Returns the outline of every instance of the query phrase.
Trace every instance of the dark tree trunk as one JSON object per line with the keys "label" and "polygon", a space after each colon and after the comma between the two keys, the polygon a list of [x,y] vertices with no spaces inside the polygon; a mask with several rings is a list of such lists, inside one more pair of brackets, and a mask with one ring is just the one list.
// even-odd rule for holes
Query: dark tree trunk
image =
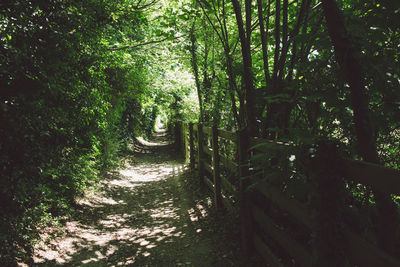
{"label": "dark tree trunk", "polygon": [[225,47],[225,55],[227,63],[227,70],[229,85],[229,93],[231,101],[232,111],[235,118],[237,122],[239,129],[243,127],[243,122],[241,118],[242,116],[238,113],[236,104],[235,93],[238,90],[233,71],[232,62],[232,58],[230,54],[229,47]]}
{"label": "dark tree trunk", "polygon": [[245,86],[246,109],[246,113],[247,125],[249,134],[254,136],[257,135],[256,122],[254,107],[255,103],[254,98],[254,90],[252,68],[252,63],[250,46],[251,24],[251,0],[245,0],[246,22],[246,29],[245,31],[240,5],[238,0],[231,0],[233,5],[237,23],[238,27],[240,42],[241,42],[243,63],[244,67],[243,74],[243,78]]}
{"label": "dark tree trunk", "polygon": [[267,30],[265,30],[264,24],[264,20],[262,4],[262,0],[257,0],[258,14],[260,31],[260,35],[262,47],[263,58],[264,70],[264,74],[266,82],[266,84],[269,82],[270,78],[269,72],[268,53],[267,47],[268,43],[268,27],[269,23],[270,7],[270,1],[268,1],[268,5],[267,20],[266,24],[267,26]]}
{"label": "dark tree trunk", "polygon": [[278,65],[280,49],[280,42],[281,44],[280,37],[280,32],[281,6],[281,0],[277,0],[275,4],[275,27],[274,34],[275,42],[274,59],[273,74],[272,76],[273,84],[275,80],[276,82],[278,70]]}

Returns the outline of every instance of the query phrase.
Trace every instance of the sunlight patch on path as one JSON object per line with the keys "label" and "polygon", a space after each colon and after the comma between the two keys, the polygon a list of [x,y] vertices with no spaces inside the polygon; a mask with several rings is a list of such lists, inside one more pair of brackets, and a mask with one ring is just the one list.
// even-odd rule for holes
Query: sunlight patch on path
{"label": "sunlight patch on path", "polygon": [[109,183],[117,186],[128,187],[132,187],[137,186],[138,183],[157,181],[163,179],[167,179],[173,175],[173,169],[179,165],[173,166],[145,166],[141,165],[140,167],[136,167],[124,169],[118,172],[127,179],[121,180],[114,180]]}
{"label": "sunlight patch on path", "polygon": [[137,140],[140,143],[145,146],[152,147],[164,146],[170,143],[169,142],[168,140],[164,141],[151,142],[147,141],[141,137],[138,137]]}
{"label": "sunlight patch on path", "polygon": [[84,198],[77,201],[78,204],[81,205],[87,206],[93,208],[100,208],[104,206],[105,205],[123,205],[124,203],[122,200],[118,201],[117,201],[112,198],[100,194],[96,195],[94,194],[90,194],[86,196],[88,197],[86,198]]}
{"label": "sunlight patch on path", "polygon": [[127,162],[124,168],[118,171],[114,171],[103,184],[103,191],[99,193],[90,193],[84,198],[78,201],[82,211],[80,219],[66,222],[63,236],[52,240],[43,235],[41,243],[36,248],[34,260],[36,264],[44,263],[45,266],[51,266],[55,264],[68,265],[113,266],[122,266],[135,263],[138,258],[148,257],[152,255],[153,249],[160,245],[172,242],[177,238],[185,238],[185,233],[181,230],[188,225],[174,226],[187,211],[181,210],[174,202],[174,197],[167,192],[174,192],[173,184],[169,180],[184,170],[182,163],[158,158],[159,164],[139,157],[137,164]]}

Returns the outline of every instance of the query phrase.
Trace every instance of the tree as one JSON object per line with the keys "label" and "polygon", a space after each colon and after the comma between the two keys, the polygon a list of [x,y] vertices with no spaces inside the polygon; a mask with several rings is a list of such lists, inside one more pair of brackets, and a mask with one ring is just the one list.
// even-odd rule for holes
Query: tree
{"label": "tree", "polygon": [[[353,48],[336,3],[334,0],[323,0],[322,3],[329,33],[334,47],[337,60],[349,85],[351,94],[351,102],[354,113],[354,125],[356,133],[359,153],[365,161],[379,164],[379,158],[373,134],[373,128],[369,116],[367,96],[365,90],[363,70],[356,57],[355,49]],[[396,238],[398,219],[397,209],[390,196],[382,193],[375,189],[373,189],[374,196],[380,213],[378,229],[378,240],[381,247],[394,254],[397,252],[396,245]]]}
{"label": "tree", "polygon": [[252,68],[251,45],[251,35],[252,29],[251,25],[252,9],[252,0],[245,0],[245,14],[246,20],[244,25],[241,8],[238,0],[232,0],[232,2],[236,18],[239,35],[241,46],[243,65],[243,79],[245,88],[246,108],[246,126],[250,135],[257,136],[256,119],[254,109],[255,102],[254,101],[254,89]]}

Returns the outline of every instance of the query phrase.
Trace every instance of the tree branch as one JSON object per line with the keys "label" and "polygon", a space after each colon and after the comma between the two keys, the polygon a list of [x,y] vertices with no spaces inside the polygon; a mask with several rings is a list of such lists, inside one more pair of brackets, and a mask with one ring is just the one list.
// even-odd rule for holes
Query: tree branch
{"label": "tree branch", "polygon": [[141,2],[141,0],[140,0],[135,7],[132,8],[135,10],[139,10],[144,9],[158,2],[158,0],[154,0],[147,4],[145,4],[141,6],[139,6]]}
{"label": "tree branch", "polygon": [[158,40],[154,40],[137,44],[133,45],[131,45],[120,47],[109,48],[109,51],[115,51],[129,49],[133,49],[138,47],[147,45],[151,44],[160,43],[168,40],[172,40],[178,39],[187,35],[186,33],[186,35],[182,35],[177,37],[175,37],[172,39],[170,38],[172,37],[168,37]]}

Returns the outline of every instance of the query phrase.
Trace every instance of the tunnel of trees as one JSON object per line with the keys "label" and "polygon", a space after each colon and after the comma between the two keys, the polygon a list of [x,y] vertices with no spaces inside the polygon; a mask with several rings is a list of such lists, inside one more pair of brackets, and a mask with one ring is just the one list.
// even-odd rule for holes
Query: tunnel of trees
{"label": "tunnel of trees", "polygon": [[[37,234],[37,226],[48,223],[67,213],[86,186],[97,179],[100,172],[113,167],[123,152],[129,150],[136,137],[151,135],[156,123],[170,129],[177,122],[200,122],[229,130],[247,129],[249,135],[302,144],[311,144],[322,138],[335,140],[350,157],[399,169],[400,162],[400,2],[387,0],[158,0],[83,0],[4,0],[0,4],[0,254],[2,262],[10,263],[30,256]],[[359,189],[358,201],[382,205],[390,229],[395,230],[399,197],[388,198]]]}

